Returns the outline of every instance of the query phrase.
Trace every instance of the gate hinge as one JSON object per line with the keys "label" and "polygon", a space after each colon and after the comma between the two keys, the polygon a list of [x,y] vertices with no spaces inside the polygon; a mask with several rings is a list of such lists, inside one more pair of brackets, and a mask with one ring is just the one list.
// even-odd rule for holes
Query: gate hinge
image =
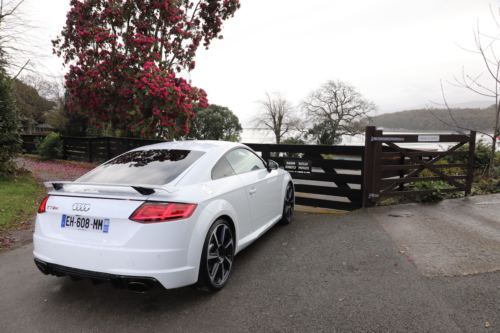
{"label": "gate hinge", "polygon": [[369,193],[369,198],[374,198],[379,197],[379,194]]}

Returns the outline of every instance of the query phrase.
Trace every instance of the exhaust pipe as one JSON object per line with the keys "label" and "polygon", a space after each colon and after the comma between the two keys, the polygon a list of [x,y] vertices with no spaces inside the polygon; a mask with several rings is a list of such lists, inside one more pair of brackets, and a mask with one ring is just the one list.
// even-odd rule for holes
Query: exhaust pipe
{"label": "exhaust pipe", "polygon": [[36,262],[36,265],[39,270],[45,275],[49,275],[49,272],[46,266],[38,262]]}
{"label": "exhaust pipe", "polygon": [[150,288],[148,285],[142,282],[132,281],[134,282],[130,282],[127,284],[127,288],[132,291],[138,293],[146,293]]}

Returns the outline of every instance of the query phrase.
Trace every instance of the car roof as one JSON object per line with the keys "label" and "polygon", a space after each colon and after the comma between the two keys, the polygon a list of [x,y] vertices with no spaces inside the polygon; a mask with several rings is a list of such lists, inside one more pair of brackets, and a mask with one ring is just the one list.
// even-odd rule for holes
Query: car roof
{"label": "car roof", "polygon": [[227,150],[234,147],[247,147],[243,145],[243,144],[225,141],[205,140],[188,140],[184,141],[172,141],[159,143],[151,145],[143,146],[134,150],[162,149],[171,149],[188,150],[208,152],[214,150]]}

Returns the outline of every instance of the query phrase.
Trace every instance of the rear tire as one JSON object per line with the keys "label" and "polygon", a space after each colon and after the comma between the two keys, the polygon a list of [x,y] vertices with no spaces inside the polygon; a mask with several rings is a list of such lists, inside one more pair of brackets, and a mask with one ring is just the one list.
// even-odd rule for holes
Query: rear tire
{"label": "rear tire", "polygon": [[220,218],[212,225],[207,234],[204,244],[200,264],[198,280],[194,287],[199,290],[216,292],[221,290],[227,283],[231,270],[234,257],[235,243],[233,232],[228,222],[224,219]]}
{"label": "rear tire", "polygon": [[292,183],[288,183],[285,193],[283,209],[281,221],[280,219],[279,224],[284,225],[290,224],[292,222],[294,210],[295,201],[294,200],[294,189]]}

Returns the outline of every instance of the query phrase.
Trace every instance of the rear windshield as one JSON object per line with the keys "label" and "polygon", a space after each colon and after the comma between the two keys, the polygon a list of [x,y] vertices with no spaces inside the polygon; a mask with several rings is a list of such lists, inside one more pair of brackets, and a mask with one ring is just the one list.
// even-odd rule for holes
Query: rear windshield
{"label": "rear windshield", "polygon": [[124,154],[114,159],[109,161],[93,170],[76,180],[78,182],[114,183],[121,184],[139,184],[162,185],[170,183],[205,153],[200,151],[180,150],[151,149],[153,150],[132,151]]}

